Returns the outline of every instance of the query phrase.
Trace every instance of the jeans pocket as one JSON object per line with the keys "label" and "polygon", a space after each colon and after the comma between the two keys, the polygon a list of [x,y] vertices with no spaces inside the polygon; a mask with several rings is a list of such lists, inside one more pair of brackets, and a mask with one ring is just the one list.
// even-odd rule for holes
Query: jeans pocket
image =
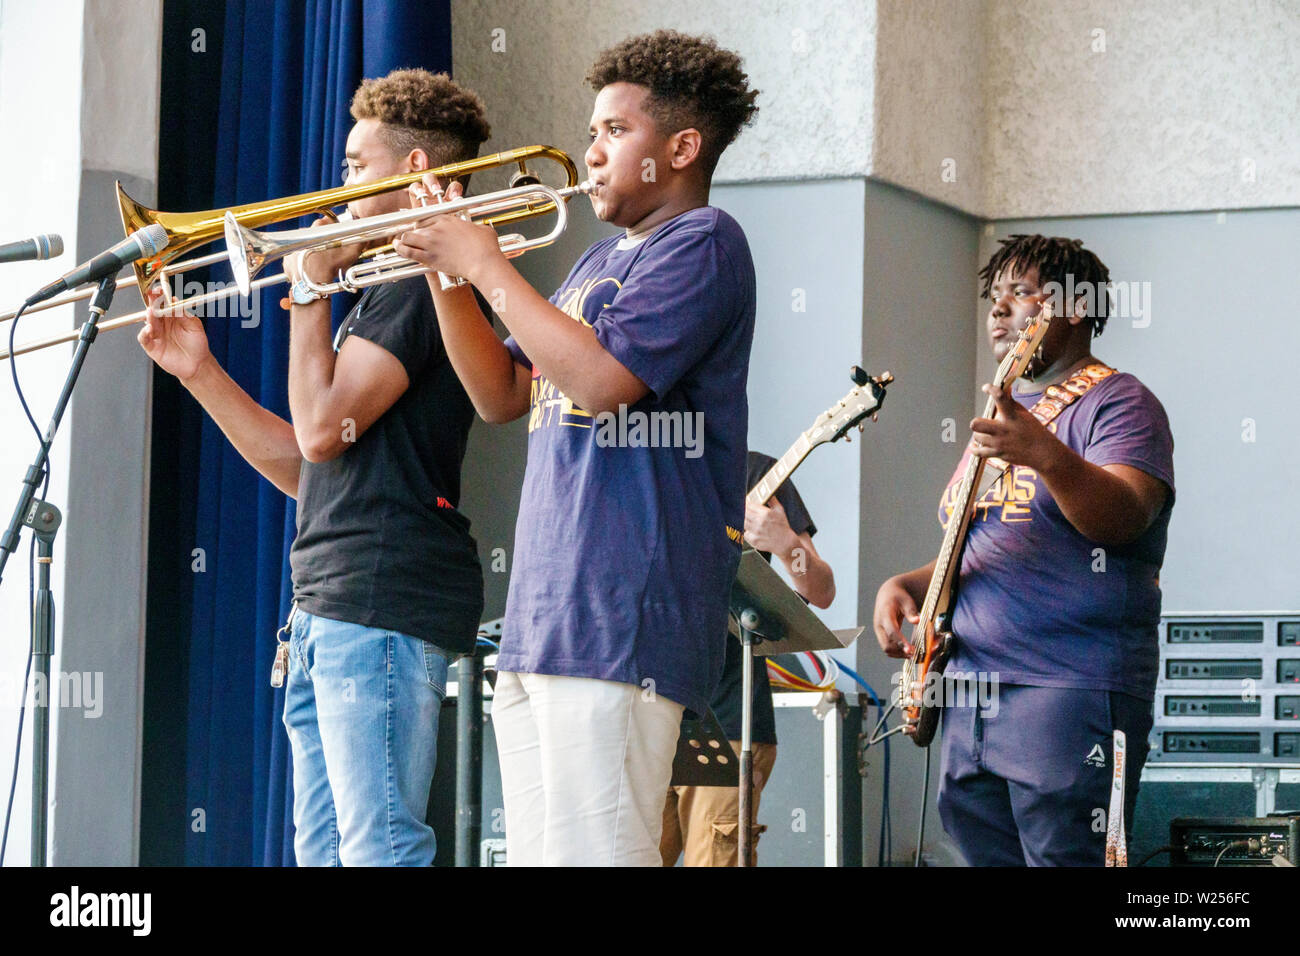
{"label": "jeans pocket", "polygon": [[[306,672],[307,664],[304,649],[304,641],[308,615],[300,609],[293,609],[286,624],[287,632],[288,653],[291,661],[297,661]],[[279,633],[276,640],[280,639]]]}
{"label": "jeans pocket", "polygon": [[426,679],[428,684],[441,696],[445,696],[449,665],[448,655],[434,645],[427,641],[422,640]]}

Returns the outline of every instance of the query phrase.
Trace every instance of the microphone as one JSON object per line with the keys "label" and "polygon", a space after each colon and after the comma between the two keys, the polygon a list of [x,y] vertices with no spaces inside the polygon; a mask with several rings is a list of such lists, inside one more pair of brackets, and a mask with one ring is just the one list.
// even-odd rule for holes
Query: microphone
{"label": "microphone", "polygon": [[132,234],[109,249],[49,284],[27,299],[24,307],[29,307],[79,285],[112,276],[135,260],[154,256],[168,245],[170,240],[165,228],[159,224],[153,224]]}
{"label": "microphone", "polygon": [[33,260],[41,260],[57,257],[63,253],[64,245],[61,236],[57,234],[46,234],[19,241],[0,244],[0,263]]}

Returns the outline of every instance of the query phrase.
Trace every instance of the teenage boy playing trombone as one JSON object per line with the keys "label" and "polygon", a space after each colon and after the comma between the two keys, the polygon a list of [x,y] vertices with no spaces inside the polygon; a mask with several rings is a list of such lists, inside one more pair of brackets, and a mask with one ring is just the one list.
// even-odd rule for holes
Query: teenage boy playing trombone
{"label": "teenage boy playing trombone", "polygon": [[[595,214],[625,231],[589,247],[549,302],[532,289],[500,252],[494,230],[446,216],[399,239],[397,251],[489,291],[511,336],[502,344],[466,288],[443,292],[436,277],[429,279],[447,351],[479,414],[491,423],[529,415],[529,446],[493,709],[505,804],[508,862],[514,865],[658,865],[662,815],[683,708],[703,711],[722,671],[729,588],[738,562],[744,515],[747,416],[746,383],[755,312],[755,280],[746,238],[733,218],[708,204],[711,177],[719,157],[757,110],[738,56],[705,39],[663,31],[628,39],[601,54],[586,78],[596,92],[586,156]],[[661,421],[656,412],[703,422],[703,443],[674,449],[611,422]]]}
{"label": "teenage boy playing trombone", "polygon": [[[292,290],[288,394],[292,423],[257,405],[212,358],[201,321],[189,315],[167,316],[160,292],[150,296],[151,315],[138,338],[150,358],[184,384],[248,462],[285,494],[297,499],[297,534],[290,554],[294,591],[284,717],[293,756],[295,854],[299,865],[431,865],[435,850],[434,833],[424,822],[435,760],[437,724],[450,659],[473,648],[483,604],[481,572],[468,521],[457,510],[461,467],[474,410],[449,364],[421,277],[368,288],[332,340],[329,301],[315,296],[300,274],[324,284],[356,258],[356,246],[286,259]],[[361,84],[350,106],[355,123],[346,146],[346,183],[357,184],[473,158],[490,133],[479,98],[441,74],[406,69]],[[349,204],[355,219],[393,211],[410,203],[405,191],[381,194]]]}

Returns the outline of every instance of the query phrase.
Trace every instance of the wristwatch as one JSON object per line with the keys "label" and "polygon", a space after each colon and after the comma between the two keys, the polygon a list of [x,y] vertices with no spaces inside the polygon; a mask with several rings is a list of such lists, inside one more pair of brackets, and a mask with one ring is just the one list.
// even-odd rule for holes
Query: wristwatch
{"label": "wristwatch", "polygon": [[296,305],[305,306],[327,297],[314,290],[305,278],[300,277],[293,285],[290,292],[291,301]]}

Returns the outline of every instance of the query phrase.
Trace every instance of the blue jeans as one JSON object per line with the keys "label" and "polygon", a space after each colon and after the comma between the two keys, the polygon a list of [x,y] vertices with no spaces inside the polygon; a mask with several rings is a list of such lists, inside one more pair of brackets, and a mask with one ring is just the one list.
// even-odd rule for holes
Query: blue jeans
{"label": "blue jeans", "polygon": [[436,755],[437,727],[449,664],[446,654],[426,641],[392,631],[335,621],[297,610],[290,631],[290,662],[283,719],[290,739],[293,762],[295,854],[299,866],[431,866],[435,851],[435,835],[425,820]]}

